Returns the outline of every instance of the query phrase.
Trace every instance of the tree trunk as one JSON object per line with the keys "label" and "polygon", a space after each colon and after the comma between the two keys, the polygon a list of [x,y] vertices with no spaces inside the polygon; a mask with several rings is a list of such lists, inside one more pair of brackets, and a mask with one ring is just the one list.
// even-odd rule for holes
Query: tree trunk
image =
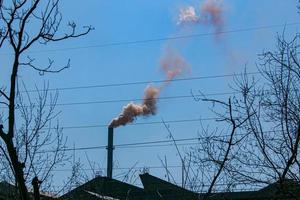
{"label": "tree trunk", "polygon": [[32,181],[32,185],[34,190],[34,200],[40,200],[40,194],[39,187],[40,181],[39,181],[37,176],[35,176]]}
{"label": "tree trunk", "polygon": [[24,165],[18,161],[18,158],[17,153],[13,144],[13,143],[12,139],[8,139],[6,142],[8,152],[11,159],[11,161],[15,175],[16,180],[18,185],[17,186],[21,200],[28,200],[28,193],[27,188],[25,184],[25,182],[23,168]]}

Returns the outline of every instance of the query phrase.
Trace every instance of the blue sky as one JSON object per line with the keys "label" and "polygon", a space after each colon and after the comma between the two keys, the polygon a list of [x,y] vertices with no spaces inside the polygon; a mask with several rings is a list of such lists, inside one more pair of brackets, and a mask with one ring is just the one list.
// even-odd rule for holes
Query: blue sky
{"label": "blue sky", "polygon": [[[145,81],[163,80],[164,76],[159,69],[159,60],[166,46],[170,45],[183,55],[190,66],[191,71],[180,78],[230,74],[242,72],[246,66],[248,72],[256,71],[257,55],[264,50],[274,50],[276,34],[282,32],[283,26],[250,31],[239,31],[232,33],[222,34],[217,41],[214,35],[179,40],[150,42],[137,44],[96,47],[91,46],[113,43],[144,40],[202,33],[212,33],[214,29],[208,26],[196,25],[183,28],[176,25],[179,9],[190,5],[197,6],[203,1],[195,0],[186,1],[174,0],[154,1],[136,0],[120,1],[88,0],[83,3],[76,2],[69,0],[64,0],[60,2],[65,24],[69,19],[75,21],[79,28],[85,25],[91,25],[96,29],[87,36],[45,46],[37,46],[30,50],[36,52],[27,54],[36,58],[42,64],[46,63],[48,57],[54,58],[58,65],[62,65],[70,58],[72,67],[58,74],[48,74],[41,76],[36,72],[30,69],[21,69],[19,73],[20,79],[24,81],[31,90],[35,85],[39,86],[45,81],[50,83],[50,88],[59,88]],[[299,22],[299,17],[296,0],[224,0],[224,31],[236,30],[274,25],[280,25]],[[110,120],[118,115],[126,102],[116,102],[114,103],[98,103],[82,105],[73,105],[57,106],[57,110],[62,110],[59,120],[62,127],[77,126],[100,125],[109,124]],[[132,99],[142,98],[144,89],[148,84],[133,85],[113,87],[98,87],[85,89],[59,90],[59,103],[89,102],[96,101]],[[213,117],[212,113],[207,109],[208,104],[196,102],[191,98],[161,100],[158,103],[158,111],[156,116],[138,118],[134,123],[142,123],[146,122],[204,118]],[[137,166],[161,166],[158,157],[167,156],[170,165],[179,165],[179,159],[174,146],[166,147],[115,149],[115,167],[131,167],[137,162]],[[173,82],[161,93],[161,97],[189,95],[191,90],[195,92],[212,93],[230,92],[228,85],[233,82],[231,77]],[[120,127],[115,130],[115,144],[142,142],[167,139],[168,133],[163,124],[141,125]],[[85,147],[106,145],[107,127],[97,128],[65,129],[64,133],[68,138],[68,146]],[[200,122],[170,123],[170,128],[176,139],[194,137],[200,129]],[[81,160],[88,169],[86,153],[91,161],[98,163],[102,167],[106,167],[106,154],[105,149],[98,149],[76,152],[76,158]],[[11,49],[4,48],[0,50],[0,55],[3,65],[0,75],[1,85],[5,85],[9,78],[9,72],[12,56],[6,53]],[[286,36],[292,36],[299,30],[299,25],[286,26]],[[164,173],[161,169],[149,169],[152,174],[163,177]],[[224,95],[217,98],[226,99],[230,96]],[[181,151],[187,150],[189,146],[184,146]],[[210,120],[210,126],[214,127],[214,122]],[[68,47],[77,49],[69,50],[63,49]]]}

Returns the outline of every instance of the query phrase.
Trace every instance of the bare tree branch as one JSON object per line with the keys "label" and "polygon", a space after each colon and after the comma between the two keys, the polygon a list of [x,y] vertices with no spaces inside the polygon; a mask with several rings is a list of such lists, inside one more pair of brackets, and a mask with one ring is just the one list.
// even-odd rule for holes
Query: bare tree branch
{"label": "bare tree branch", "polygon": [[[48,58],[48,64],[44,65],[37,65],[34,58],[29,57],[24,58],[25,51],[37,44],[46,44],[49,42],[57,42],[86,35],[93,29],[91,26],[83,27],[83,31],[78,31],[75,22],[67,24],[71,31],[64,33],[61,31],[62,27],[62,15],[59,10],[59,0],[51,0],[47,1],[37,0],[32,1],[26,0],[14,0],[12,1],[0,1],[0,22],[2,25],[0,28],[0,48],[5,45],[11,47],[13,59],[10,65],[10,81],[6,87],[10,89],[7,95],[4,90],[0,88],[0,95],[4,98],[0,102],[2,104],[8,106],[7,121],[7,133],[3,132],[2,127],[0,131],[0,137],[3,143],[1,151],[3,151],[3,158],[7,159],[5,166],[8,162],[12,168],[11,173],[14,177],[12,181],[16,183],[20,199],[25,200],[29,198],[27,188],[30,184],[32,180],[39,180],[34,182],[35,189],[39,189],[38,183],[40,179],[44,184],[50,178],[54,167],[67,160],[63,152],[59,150],[65,147],[65,143],[59,127],[53,131],[50,127],[53,120],[57,117],[58,113],[54,111],[57,99],[57,95],[48,94],[48,89],[43,93],[37,92],[37,102],[32,102],[31,97],[26,90],[24,85],[25,93],[24,97],[18,90],[18,80],[20,68],[22,66],[30,67],[42,75],[46,73],[58,73],[65,69],[70,67],[70,60],[68,60],[66,65],[61,67],[55,67],[52,59]],[[53,155],[49,153],[43,155],[36,153],[46,147],[56,147]],[[45,167],[49,170],[41,170],[41,166]],[[46,106],[48,101],[50,106]],[[49,130],[42,130],[47,128]]]}

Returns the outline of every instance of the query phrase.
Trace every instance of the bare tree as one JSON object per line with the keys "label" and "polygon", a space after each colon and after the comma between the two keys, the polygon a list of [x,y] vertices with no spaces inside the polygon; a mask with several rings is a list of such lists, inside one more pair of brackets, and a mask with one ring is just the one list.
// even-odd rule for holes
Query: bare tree
{"label": "bare tree", "polygon": [[[169,125],[164,122],[166,121],[162,120],[163,123],[167,131],[168,135],[168,136],[171,140],[172,141],[175,148],[181,164],[181,187],[188,189],[195,190],[197,190],[198,186],[196,183],[199,175],[200,175],[200,171],[197,169],[192,168],[192,153],[191,155],[189,151],[185,154],[180,150],[172,132]],[[162,164],[162,165],[166,172],[166,176],[168,179],[168,181],[174,182],[172,183],[177,184],[174,177],[168,168],[167,160],[166,156],[164,161],[160,158],[159,158]]]}
{"label": "bare tree", "polygon": [[201,181],[203,186],[201,191],[197,191],[205,194],[202,199],[208,199],[210,195],[215,189],[216,187],[221,185],[229,190],[233,186],[233,182],[227,178],[228,174],[226,170],[234,155],[234,152],[239,150],[240,144],[245,137],[238,133],[238,130],[242,128],[246,122],[248,118],[242,118],[240,114],[237,112],[237,108],[230,97],[227,102],[214,99],[209,99],[204,96],[201,99],[193,94],[195,101],[202,101],[212,103],[212,110],[216,116],[216,120],[218,123],[218,127],[212,130],[208,127],[206,127],[201,123],[202,130],[199,134],[199,138],[198,145],[192,149],[189,153],[192,157],[193,162],[197,169],[202,172]]}
{"label": "bare tree", "polygon": [[297,199],[286,185],[291,183],[291,181],[300,181],[299,145],[300,139],[300,77],[299,44],[300,35],[298,34],[290,40],[287,40],[284,34],[277,37],[277,46],[275,51],[269,51],[262,53],[259,57],[258,68],[260,72],[260,78],[249,77],[246,72],[242,75],[235,78],[234,88],[238,94],[227,103],[219,100],[202,98],[202,100],[213,102],[214,105],[219,105],[223,107],[223,112],[216,108],[212,109],[217,116],[218,127],[232,127],[229,129],[216,129],[212,131],[203,128],[202,135],[207,136],[206,142],[201,143],[202,145],[193,149],[194,161],[199,164],[199,168],[204,168],[207,172],[206,180],[210,185],[207,190],[207,194],[204,199],[208,198],[216,184],[223,185],[223,190],[230,187],[240,185],[244,185],[245,189],[249,189],[276,182],[276,188],[275,199],[281,195],[288,195]]}
{"label": "bare tree", "polygon": [[[6,159],[11,174],[14,178],[18,191],[20,199],[24,200],[29,198],[27,187],[33,179],[34,185],[39,184],[50,177],[50,172],[56,163],[61,162],[64,158],[59,150],[65,145],[61,137],[61,130],[58,125],[54,127],[50,124],[57,115],[54,110],[57,99],[57,94],[49,94],[46,86],[42,91],[38,91],[36,102],[32,101],[31,93],[25,91],[25,93],[18,90],[18,73],[21,68],[30,68],[37,71],[41,74],[48,73],[56,73],[68,68],[70,64],[70,59],[65,66],[55,67],[54,62],[50,57],[46,66],[39,66],[34,58],[26,56],[26,52],[34,46],[40,44],[47,44],[51,42],[60,42],[72,38],[76,38],[87,34],[93,29],[89,26],[84,28],[83,32],[77,33],[75,22],[69,22],[68,25],[71,31],[64,33],[61,32],[62,15],[59,10],[59,0],[51,0],[47,1],[37,0],[12,0],[8,1],[1,1],[0,8],[0,48],[9,47],[5,49],[12,51],[13,59],[10,68],[11,69],[9,85],[4,85],[0,87],[0,102],[3,106],[7,107],[8,111],[2,113],[2,120],[6,125],[0,124],[1,152],[1,156]],[[54,148],[52,152],[48,152],[41,150],[46,146]],[[26,90],[25,86],[22,90]]]}
{"label": "bare tree", "polygon": [[259,176],[267,180],[278,179],[281,184],[286,179],[294,179],[299,180],[299,167],[298,157],[300,133],[300,110],[299,92],[300,84],[299,45],[299,35],[297,34],[291,41],[287,41],[284,36],[278,36],[277,41],[277,50],[273,52],[266,52],[260,55],[260,61],[259,68],[264,81],[264,85],[258,82],[251,81],[245,76],[241,79],[237,80],[237,88],[243,94],[242,100],[237,103],[240,113],[248,117],[247,124],[243,127],[245,131],[251,133],[250,135],[255,143],[256,151],[260,153],[260,157],[256,157],[255,162],[261,166],[262,171],[269,171],[262,176]]}

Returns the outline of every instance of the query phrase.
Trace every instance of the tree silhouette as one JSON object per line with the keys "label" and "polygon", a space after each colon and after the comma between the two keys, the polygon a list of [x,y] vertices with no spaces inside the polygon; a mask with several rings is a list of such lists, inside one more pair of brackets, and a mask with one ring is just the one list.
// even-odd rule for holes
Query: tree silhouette
{"label": "tree silhouette", "polygon": [[[10,68],[10,81],[8,85],[3,85],[0,89],[0,103],[5,106],[8,111],[2,113],[2,121],[7,123],[0,125],[0,137],[2,141],[0,145],[1,156],[6,162],[6,164],[15,181],[20,199],[25,200],[29,198],[27,186],[32,180],[36,192],[36,183],[41,183],[49,177],[50,172],[54,165],[62,161],[65,158],[59,150],[64,147],[64,141],[61,135],[61,130],[58,125],[53,130],[50,126],[52,121],[57,115],[54,110],[57,99],[57,94],[49,94],[47,85],[43,89],[38,91],[36,102],[33,102],[31,96],[24,85],[25,92],[19,91],[18,76],[20,68],[30,68],[37,71],[41,74],[48,73],[57,73],[71,66],[69,59],[66,65],[58,67],[54,66],[54,61],[49,58],[47,63],[44,67],[37,64],[36,59],[29,56],[25,57],[26,51],[39,44],[47,44],[53,42],[60,42],[68,39],[80,37],[89,33],[93,29],[90,26],[84,27],[83,32],[77,32],[76,24],[73,22],[68,22],[69,31],[64,33],[61,30],[62,14],[59,10],[59,0],[11,0],[0,2],[0,48],[5,48],[11,50],[13,58]],[[40,152],[43,147],[52,145],[56,146],[52,152]],[[48,169],[41,169],[42,166]],[[39,195],[34,195],[38,198]]]}

